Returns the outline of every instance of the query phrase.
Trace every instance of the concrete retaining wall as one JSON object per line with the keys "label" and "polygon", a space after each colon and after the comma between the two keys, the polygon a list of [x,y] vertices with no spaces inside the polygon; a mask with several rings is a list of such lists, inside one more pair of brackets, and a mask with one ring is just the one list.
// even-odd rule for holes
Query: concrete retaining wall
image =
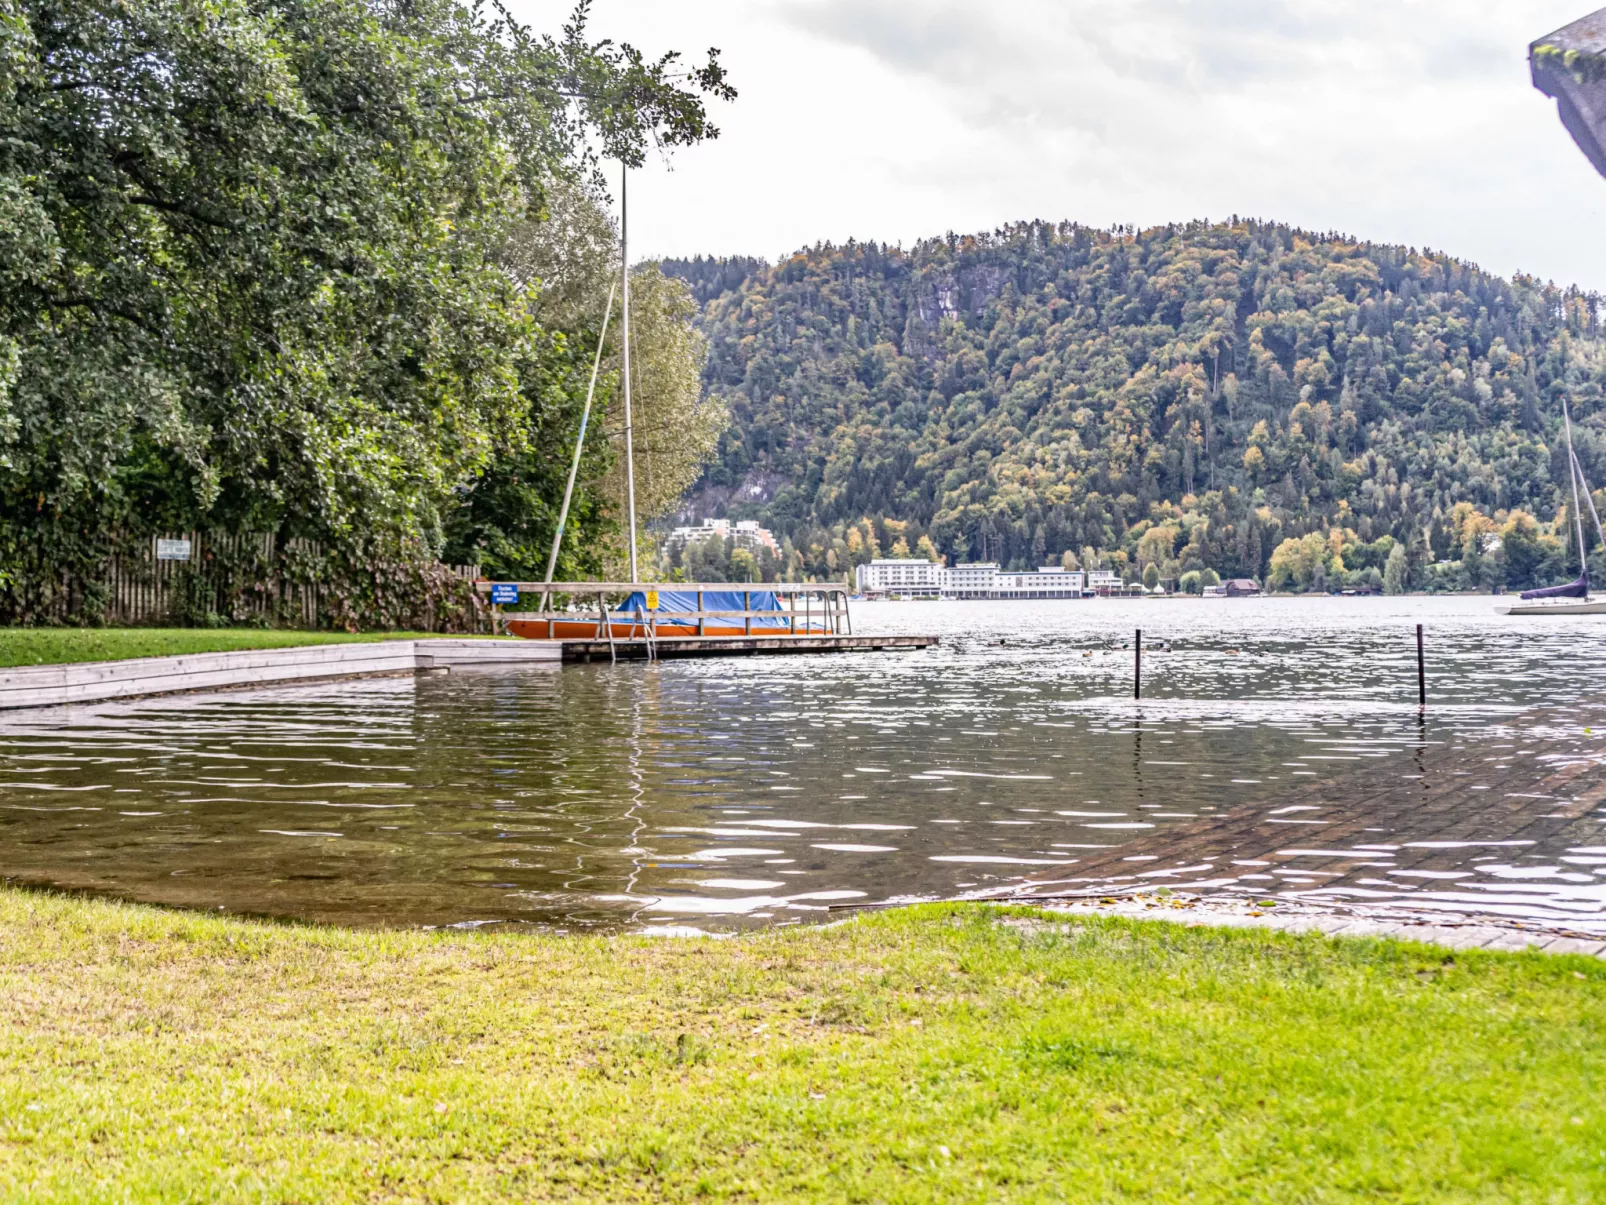
{"label": "concrete retaining wall", "polygon": [[455,638],[433,638],[414,642],[418,669],[545,663],[560,665],[562,660],[562,641]]}
{"label": "concrete retaining wall", "polygon": [[498,665],[561,664],[561,645],[557,642],[443,638],[331,644],[56,665],[21,667],[0,670],[0,710],[88,703],[171,693],[292,682],[300,680],[407,673],[425,669]]}

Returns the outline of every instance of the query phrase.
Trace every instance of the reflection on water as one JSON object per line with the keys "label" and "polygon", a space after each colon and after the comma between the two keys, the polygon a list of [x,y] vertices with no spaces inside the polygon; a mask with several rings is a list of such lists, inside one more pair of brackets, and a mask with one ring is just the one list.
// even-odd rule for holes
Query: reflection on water
{"label": "reflection on water", "polygon": [[[1606,837],[1588,800],[1517,787],[1539,781],[1560,757],[1592,761],[1586,736],[1606,684],[1606,619],[1510,620],[1493,614],[1489,599],[1096,600],[1087,602],[867,604],[855,608],[855,630],[940,632],[938,650],[471,672],[174,698],[0,717],[0,872],[13,881],[91,888],[142,900],[357,924],[785,923],[818,915],[836,901],[951,895],[1133,857],[1163,863],[1171,837],[1187,839],[1248,809],[1294,834],[1336,824],[1359,835],[1342,851],[1352,864],[1312,869],[1295,858],[1215,874],[1223,888],[1278,894],[1322,888],[1324,876],[1369,896],[1586,922],[1606,914]],[[1409,776],[1413,757],[1432,763],[1435,784],[1466,774],[1428,804],[1382,789]],[[1414,623],[1427,627],[1430,706],[1420,726],[1415,700]],[[1131,700],[1132,628],[1145,629],[1144,701]],[[1585,752],[1563,756],[1554,743],[1578,737]]]}

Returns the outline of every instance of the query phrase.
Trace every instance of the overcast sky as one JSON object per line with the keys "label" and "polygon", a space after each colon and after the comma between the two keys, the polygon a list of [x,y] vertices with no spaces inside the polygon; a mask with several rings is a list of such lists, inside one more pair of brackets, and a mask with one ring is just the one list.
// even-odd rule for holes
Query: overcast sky
{"label": "overcast sky", "polygon": [[[1587,13],[1590,0],[594,0],[593,34],[629,40],[648,52],[718,46],[741,97],[713,107],[723,137],[632,175],[631,256],[753,253],[772,260],[815,241],[854,238],[906,244],[947,231],[973,232],[1028,218],[1146,225],[1236,213],[1451,252],[1505,275],[1518,270],[1606,291],[1606,187],[1562,129],[1553,102],[1532,88],[1525,59],[1528,42]],[[514,0],[514,11],[539,28],[557,30],[570,4]]]}

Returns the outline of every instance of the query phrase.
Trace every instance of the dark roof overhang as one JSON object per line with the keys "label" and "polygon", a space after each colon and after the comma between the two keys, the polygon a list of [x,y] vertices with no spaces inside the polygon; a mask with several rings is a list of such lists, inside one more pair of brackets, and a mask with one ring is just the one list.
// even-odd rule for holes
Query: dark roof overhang
{"label": "dark roof overhang", "polygon": [[1561,121],[1599,173],[1606,177],[1606,9],[1602,9],[1532,43],[1528,52],[1533,85],[1556,100]]}

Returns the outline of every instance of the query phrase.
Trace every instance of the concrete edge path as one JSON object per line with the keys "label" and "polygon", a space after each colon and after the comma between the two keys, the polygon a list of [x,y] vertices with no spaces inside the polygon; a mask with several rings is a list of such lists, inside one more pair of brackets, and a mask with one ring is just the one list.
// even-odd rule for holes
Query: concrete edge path
{"label": "concrete edge path", "polygon": [[562,665],[562,643],[551,641],[457,638],[431,638],[416,640],[385,640],[128,659],[124,660],[16,667],[0,670],[0,710],[97,703],[167,694],[323,679],[401,674],[420,671],[500,665]]}
{"label": "concrete edge path", "polygon": [[[1541,928],[1489,923],[1488,918],[1469,918],[1463,923],[1383,916],[1373,917],[1295,911],[1287,908],[1248,910],[1188,897],[1165,899],[1142,897],[1109,904],[1056,901],[1037,904],[1021,899],[988,900],[984,902],[1028,906],[1063,915],[1096,914],[1176,924],[1188,927],[1219,927],[1419,942],[1456,950],[1480,949],[1509,952],[1531,950],[1548,954],[1575,954],[1606,960],[1606,938]],[[1005,919],[1004,923],[1013,927],[1039,927],[1043,921]]]}

